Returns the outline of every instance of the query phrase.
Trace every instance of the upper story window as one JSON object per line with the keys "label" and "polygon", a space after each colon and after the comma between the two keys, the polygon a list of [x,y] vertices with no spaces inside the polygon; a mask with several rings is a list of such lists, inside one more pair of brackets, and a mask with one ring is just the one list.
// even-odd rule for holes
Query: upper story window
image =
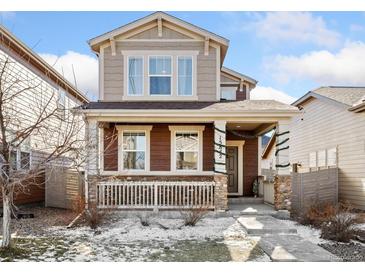
{"label": "upper story window", "polygon": [[236,96],[237,86],[229,86],[227,87],[221,87],[221,99],[226,100],[236,100]]}
{"label": "upper story window", "polygon": [[132,50],[128,51],[122,51],[124,62],[124,91],[123,99],[128,100],[197,100],[197,78],[196,74],[197,58],[199,51],[171,50]]}
{"label": "upper story window", "polygon": [[178,95],[185,96],[191,96],[193,92],[193,60],[191,56],[179,56],[178,59]]}
{"label": "upper story window", "polygon": [[128,95],[134,96],[135,95],[143,95],[143,58],[142,56],[136,57],[132,57],[132,56],[128,58]]}
{"label": "upper story window", "polygon": [[172,79],[172,60],[171,56],[149,56],[149,91],[150,95],[171,95]]}

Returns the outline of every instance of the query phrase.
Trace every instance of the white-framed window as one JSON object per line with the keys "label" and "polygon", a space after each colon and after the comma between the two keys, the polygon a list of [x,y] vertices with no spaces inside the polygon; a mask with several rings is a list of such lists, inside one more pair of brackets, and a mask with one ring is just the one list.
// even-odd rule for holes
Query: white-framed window
{"label": "white-framed window", "polygon": [[193,57],[191,56],[178,56],[177,59],[178,74],[177,81],[178,84],[177,91],[178,96],[189,96],[193,95]]}
{"label": "white-framed window", "polygon": [[203,149],[203,134],[204,126],[169,126],[171,133],[171,171],[202,171]]}
{"label": "white-framed window", "polygon": [[317,153],[315,152],[310,152],[309,155],[309,167],[312,168],[316,168],[317,166]]}
{"label": "white-framed window", "polygon": [[128,95],[131,96],[139,96],[143,95],[144,85],[143,86],[144,78],[143,80],[144,76],[143,70],[144,72],[143,56],[129,56],[128,59],[128,72],[127,70],[128,78]]}
{"label": "white-framed window", "polygon": [[326,150],[320,150],[319,152],[318,150],[317,157],[317,163],[318,167],[326,167]]}
{"label": "white-framed window", "polygon": [[11,168],[14,170],[29,170],[31,165],[31,155],[30,140],[28,137],[20,146],[16,148],[12,148],[10,151],[10,160],[9,158]]}
{"label": "white-framed window", "polygon": [[66,95],[64,90],[63,89],[59,89],[58,92],[58,104],[59,108],[64,109],[65,109],[66,103]]}
{"label": "white-framed window", "polygon": [[172,56],[149,56],[149,95],[171,95],[172,91]]}
{"label": "white-framed window", "polygon": [[123,100],[130,101],[137,101],[141,100],[152,101],[167,100],[194,101],[198,100],[197,91],[197,59],[199,54],[199,50],[122,50],[123,60],[123,69],[125,73],[123,75]]}
{"label": "white-framed window", "polygon": [[221,99],[226,100],[236,100],[236,96],[237,86],[229,86],[227,87],[221,87]]}
{"label": "white-framed window", "polygon": [[149,171],[149,167],[150,165],[149,161],[150,147],[150,132],[153,126],[142,126],[132,125],[130,126],[124,125],[122,126],[117,126],[118,134],[118,171],[134,172]]}
{"label": "white-framed window", "polygon": [[123,161],[123,170],[145,170],[146,162],[146,135],[144,131],[123,131],[123,143],[122,147]]}
{"label": "white-framed window", "polygon": [[175,132],[175,150],[176,170],[197,170],[198,168],[199,147],[199,143],[198,132]]}
{"label": "white-framed window", "polygon": [[333,148],[327,149],[327,166],[336,166],[337,164],[337,148],[335,147]]}
{"label": "white-framed window", "polygon": [[60,116],[60,118],[64,119],[66,116],[66,93],[62,88],[58,89],[57,107],[57,110]]}

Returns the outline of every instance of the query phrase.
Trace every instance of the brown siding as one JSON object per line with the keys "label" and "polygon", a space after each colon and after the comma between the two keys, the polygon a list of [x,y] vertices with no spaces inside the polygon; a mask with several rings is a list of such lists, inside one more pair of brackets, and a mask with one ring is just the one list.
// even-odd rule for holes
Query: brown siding
{"label": "brown siding", "polygon": [[[36,203],[40,203],[44,202],[45,198],[45,189],[44,184],[45,180],[44,178],[44,174],[34,177],[34,181],[30,183],[23,189],[14,195],[14,204],[17,205],[29,204]],[[0,190],[0,207],[2,207],[2,194]]]}
{"label": "brown siding", "polygon": [[236,101],[239,101],[246,100],[246,93],[245,88],[244,86],[244,91],[241,91],[237,90],[236,93]]}
{"label": "brown siding", "polygon": [[243,195],[253,195],[252,188],[254,180],[257,178],[258,174],[258,139],[256,138],[254,139],[249,139],[245,140],[245,142],[243,154],[243,162],[244,166],[243,171],[244,175],[243,190]]}
{"label": "brown siding", "polygon": [[117,171],[118,169],[118,140],[117,131],[114,125],[112,127],[104,129],[104,170],[109,171]]}
{"label": "brown siding", "polygon": [[[171,124],[154,124],[150,134],[150,171],[170,171],[171,149],[170,131],[168,127]],[[104,130],[104,170],[115,171],[118,169],[118,142],[117,133],[114,125],[109,128]],[[206,123],[206,127],[203,133],[203,171],[213,171],[214,153],[213,149],[214,135],[213,126]]]}
{"label": "brown siding", "polygon": [[171,154],[170,149],[171,145],[170,136],[170,132],[167,124],[154,124],[150,136],[150,171],[170,171],[170,162]]}
{"label": "brown siding", "polygon": [[207,125],[203,133],[203,171],[213,171],[214,167],[214,130],[212,125]]}

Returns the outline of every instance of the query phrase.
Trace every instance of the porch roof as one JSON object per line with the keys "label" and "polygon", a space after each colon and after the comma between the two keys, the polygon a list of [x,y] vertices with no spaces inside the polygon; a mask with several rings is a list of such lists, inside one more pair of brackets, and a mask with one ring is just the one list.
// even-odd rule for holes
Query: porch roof
{"label": "porch roof", "polygon": [[91,102],[83,105],[79,108],[84,112],[91,112],[96,111],[101,112],[104,110],[112,110],[116,111],[121,110],[127,110],[131,111],[136,110],[163,110],[161,111],[187,110],[213,112],[266,112],[283,112],[294,113],[298,112],[297,107],[293,106],[273,100],[245,100],[243,101],[231,101],[209,102],[198,101],[194,102],[157,102],[153,101],[125,102]]}

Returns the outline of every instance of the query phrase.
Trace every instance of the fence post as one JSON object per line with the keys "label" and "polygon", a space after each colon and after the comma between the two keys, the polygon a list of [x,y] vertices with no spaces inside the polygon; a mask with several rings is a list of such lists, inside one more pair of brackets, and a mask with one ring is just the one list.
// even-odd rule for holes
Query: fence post
{"label": "fence post", "polygon": [[154,207],[153,211],[157,213],[158,211],[158,185],[155,181],[154,186]]}

